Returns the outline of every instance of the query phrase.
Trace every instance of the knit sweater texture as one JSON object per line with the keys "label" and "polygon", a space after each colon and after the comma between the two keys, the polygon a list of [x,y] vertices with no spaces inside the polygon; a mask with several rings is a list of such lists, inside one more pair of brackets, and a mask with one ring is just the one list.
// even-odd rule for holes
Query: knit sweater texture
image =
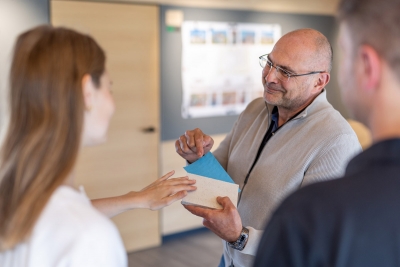
{"label": "knit sweater texture", "polygon": [[251,266],[264,228],[273,211],[289,194],[307,184],[332,179],[343,175],[346,166],[350,159],[361,151],[361,147],[354,131],[345,119],[328,103],[325,89],[305,110],[279,128],[265,146],[256,164],[250,174],[246,185],[244,186],[245,179],[255,159],[259,147],[271,121],[271,113],[273,106],[266,104],[263,98],[259,98],[251,102],[239,117],[231,131],[213,153],[220,163],[239,186],[242,191],[238,209],[242,222],[250,231],[248,243],[243,251],[238,251],[228,247],[224,241],[224,255],[226,266],[230,265],[233,260],[234,267],[245,266]]}

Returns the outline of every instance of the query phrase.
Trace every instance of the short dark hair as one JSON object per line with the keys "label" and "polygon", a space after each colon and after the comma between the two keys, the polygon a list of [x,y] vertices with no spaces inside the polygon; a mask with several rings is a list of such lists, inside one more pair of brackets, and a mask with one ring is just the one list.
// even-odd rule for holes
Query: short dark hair
{"label": "short dark hair", "polygon": [[372,46],[377,52],[390,66],[397,74],[400,78],[400,0],[381,0],[378,2],[375,0],[341,0],[339,6],[337,18],[339,22],[344,22],[348,28],[352,37],[355,48],[364,44]]}

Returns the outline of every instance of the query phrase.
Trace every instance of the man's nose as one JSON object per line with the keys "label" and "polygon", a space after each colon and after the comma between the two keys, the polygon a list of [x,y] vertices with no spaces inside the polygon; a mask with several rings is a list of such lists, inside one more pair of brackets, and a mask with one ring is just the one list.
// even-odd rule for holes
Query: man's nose
{"label": "man's nose", "polygon": [[276,74],[276,68],[272,66],[269,70],[268,72],[265,67],[263,70],[263,76],[266,82],[271,83],[278,83],[278,80]]}

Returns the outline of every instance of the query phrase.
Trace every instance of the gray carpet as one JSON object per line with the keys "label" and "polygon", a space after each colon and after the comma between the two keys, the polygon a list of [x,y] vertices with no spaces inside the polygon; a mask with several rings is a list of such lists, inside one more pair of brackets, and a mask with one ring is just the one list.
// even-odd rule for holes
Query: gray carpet
{"label": "gray carpet", "polygon": [[164,239],[162,246],[128,254],[129,267],[154,267],[158,266],[167,267],[217,267],[219,263],[222,253],[222,244],[221,239],[208,230],[202,229],[203,230],[194,231],[182,234],[171,236]]}

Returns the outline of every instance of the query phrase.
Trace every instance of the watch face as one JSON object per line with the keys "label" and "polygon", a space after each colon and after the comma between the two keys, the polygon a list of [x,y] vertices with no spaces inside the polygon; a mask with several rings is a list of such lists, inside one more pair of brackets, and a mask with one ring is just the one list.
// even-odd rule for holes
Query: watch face
{"label": "watch face", "polygon": [[240,251],[242,251],[247,243],[248,238],[249,234],[249,230],[247,228],[243,227],[242,231],[238,239],[234,242],[228,242],[228,244],[230,247]]}

